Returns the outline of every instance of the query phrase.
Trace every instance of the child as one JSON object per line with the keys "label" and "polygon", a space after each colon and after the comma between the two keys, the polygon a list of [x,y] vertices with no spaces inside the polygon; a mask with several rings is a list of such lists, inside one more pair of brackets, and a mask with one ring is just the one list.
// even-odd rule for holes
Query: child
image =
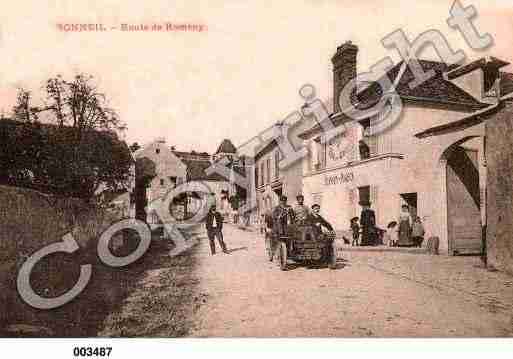
{"label": "child", "polygon": [[350,227],[352,231],[352,246],[358,246],[358,242],[359,236],[360,227],[358,223],[359,218],[357,217],[353,217],[350,221]]}
{"label": "child", "polygon": [[413,223],[412,228],[412,238],[414,242],[414,245],[420,248],[422,244],[424,237],[425,231],[423,225],[419,216],[416,216]]}
{"label": "child", "polygon": [[391,221],[387,226],[386,236],[387,238],[388,246],[393,247],[397,246],[399,238],[398,237],[397,222],[395,221]]}

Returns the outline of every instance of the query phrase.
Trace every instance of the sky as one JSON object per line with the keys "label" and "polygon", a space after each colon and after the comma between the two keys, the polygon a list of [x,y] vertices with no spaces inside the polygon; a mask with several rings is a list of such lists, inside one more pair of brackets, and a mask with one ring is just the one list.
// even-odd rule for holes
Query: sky
{"label": "sky", "polygon": [[[480,33],[490,33],[495,43],[485,51],[472,51],[461,35],[446,24],[453,0],[382,0],[333,0],[235,1],[231,0],[187,1],[93,1],[24,1],[9,2],[0,15],[0,108],[7,117],[15,101],[17,87],[31,88],[36,98],[40,95],[42,81],[57,74],[68,76],[81,72],[92,74],[128,128],[126,135],[127,142],[149,143],[158,137],[163,137],[178,150],[214,152],[224,138],[229,138],[237,146],[299,108],[304,102],[297,92],[306,83],[314,85],[320,99],[332,97],[331,58],[339,44],[349,40],[358,46],[358,72],[368,71],[369,67],[385,56],[398,60],[397,52],[382,47],[380,39],[400,27],[412,40],[422,32],[435,28],[443,33],[454,50],[462,49],[470,60],[490,55],[513,63],[513,6],[510,1],[460,1],[465,6],[474,5],[478,13],[474,23]],[[167,22],[206,25],[206,32],[124,32],[120,30],[121,24],[163,24]],[[108,31],[99,32],[61,32],[57,24],[102,23]],[[419,58],[436,59],[432,50],[428,48],[419,54]],[[513,71],[509,65],[505,70]]]}

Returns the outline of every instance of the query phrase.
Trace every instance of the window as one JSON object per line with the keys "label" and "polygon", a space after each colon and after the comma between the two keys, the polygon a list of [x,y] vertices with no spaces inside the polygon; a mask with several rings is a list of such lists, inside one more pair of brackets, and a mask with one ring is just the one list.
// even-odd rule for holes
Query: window
{"label": "window", "polygon": [[[372,156],[377,154],[378,138],[376,134],[372,134],[371,127],[371,119],[369,118],[358,122],[362,127],[362,140],[359,141],[360,153],[360,160],[368,159]],[[375,130],[379,128],[379,124],[380,118],[372,120],[372,125],[376,124]]]}
{"label": "window", "polygon": [[160,179],[160,185],[163,186],[165,185],[165,180],[164,179]]}
{"label": "window", "polygon": [[260,186],[264,185],[265,182],[265,178],[264,173],[265,175],[264,168],[264,164],[263,160],[260,164]]}
{"label": "window", "polygon": [[157,153],[155,154],[159,154],[160,153],[160,149],[158,148],[156,148],[155,152]]}
{"label": "window", "polygon": [[276,151],[274,157],[274,165],[275,169],[274,174],[275,179],[278,179],[279,177],[279,168],[280,152],[278,151]]}
{"label": "window", "polygon": [[360,160],[364,160],[370,158],[370,149],[366,142],[364,140],[360,140],[359,143],[359,148]]}
{"label": "window", "polygon": [[170,184],[172,187],[176,187],[177,183],[177,177],[170,176],[169,179],[170,180]]}
{"label": "window", "polygon": [[361,186],[363,187],[358,187],[358,192],[359,202],[362,203],[370,203],[371,200],[370,195],[370,186]]}
{"label": "window", "polygon": [[258,166],[255,166],[255,187],[258,187],[259,185],[259,170]]}
{"label": "window", "polygon": [[312,143],[312,154],[313,166],[314,170],[320,170],[326,167],[326,144],[321,143],[320,140],[314,140]]}

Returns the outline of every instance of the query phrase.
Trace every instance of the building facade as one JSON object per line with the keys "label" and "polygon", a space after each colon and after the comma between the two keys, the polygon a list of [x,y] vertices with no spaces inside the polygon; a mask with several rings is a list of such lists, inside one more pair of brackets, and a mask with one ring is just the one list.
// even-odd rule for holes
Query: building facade
{"label": "building facade", "polygon": [[[270,140],[268,143],[255,150],[254,160],[255,188],[257,209],[256,214],[260,216],[270,210],[278,204],[280,196],[286,196],[290,205],[294,203],[298,194],[302,194],[303,188],[303,169],[302,160],[300,159],[286,166],[280,166],[280,162],[284,155],[281,148],[276,140]],[[304,116],[297,122],[289,125],[288,139],[293,147],[297,150],[303,146],[303,141],[298,135],[316,123],[314,116]],[[280,122],[275,125],[279,128],[284,124]]]}
{"label": "building facade", "polygon": [[[156,207],[161,205],[167,193],[178,186],[186,182],[201,182],[204,192],[211,196],[210,200],[214,200],[219,210],[228,216],[230,212],[229,196],[237,191],[234,184],[231,180],[218,173],[207,174],[207,170],[215,161],[219,161],[227,157],[231,161],[237,161],[238,159],[235,146],[228,139],[224,139],[213,156],[205,152],[190,151],[192,152],[177,151],[174,147],[167,145],[165,138],[158,138],[153,142],[146,145],[133,154],[136,159],[144,158],[152,162],[155,166],[155,175],[146,188],[146,194],[148,206],[148,223],[159,223]],[[205,199],[205,195],[191,191],[183,194],[173,200],[172,207],[173,214],[179,218],[192,215],[200,209]],[[236,170],[235,166],[230,167]]]}
{"label": "building facade", "polygon": [[[504,66],[500,61],[493,62],[489,67],[476,65],[467,71],[461,71],[456,67],[437,62],[419,60],[424,71],[433,70],[435,75],[412,90],[408,85],[414,77],[409,67],[402,61],[387,73],[401,99],[403,108],[400,117],[383,132],[374,133],[371,128],[376,124],[380,124],[390,111],[389,106],[384,106],[382,112],[357,122],[353,121],[345,124],[345,131],[326,143],[320,142],[321,128],[317,125],[300,134],[310,155],[303,161],[303,191],[306,203],[319,203],[324,216],[339,230],[347,230],[352,217],[360,215],[362,202],[369,202],[376,214],[377,226],[385,230],[388,222],[397,221],[402,204],[408,205],[411,214],[420,216],[428,236],[440,237],[440,251],[447,254],[468,253],[480,253],[482,249],[482,229],[486,219],[485,193],[486,189],[486,172],[484,156],[484,125],[480,124],[458,131],[427,138],[423,134],[431,129],[445,126],[487,108],[493,101],[493,85],[499,81],[490,68]],[[334,97],[356,73],[357,47],[349,42],[339,47],[332,60],[334,68]],[[336,125],[346,120],[336,101],[331,118]]]}

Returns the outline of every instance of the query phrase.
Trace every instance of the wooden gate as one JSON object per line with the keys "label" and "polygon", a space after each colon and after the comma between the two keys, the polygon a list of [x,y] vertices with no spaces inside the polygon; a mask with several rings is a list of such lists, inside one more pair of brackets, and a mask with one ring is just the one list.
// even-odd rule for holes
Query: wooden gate
{"label": "wooden gate", "polygon": [[450,155],[447,162],[447,204],[449,247],[449,252],[453,254],[465,253],[472,254],[478,254],[482,253],[482,228],[480,206],[479,175],[477,151],[457,147]]}

